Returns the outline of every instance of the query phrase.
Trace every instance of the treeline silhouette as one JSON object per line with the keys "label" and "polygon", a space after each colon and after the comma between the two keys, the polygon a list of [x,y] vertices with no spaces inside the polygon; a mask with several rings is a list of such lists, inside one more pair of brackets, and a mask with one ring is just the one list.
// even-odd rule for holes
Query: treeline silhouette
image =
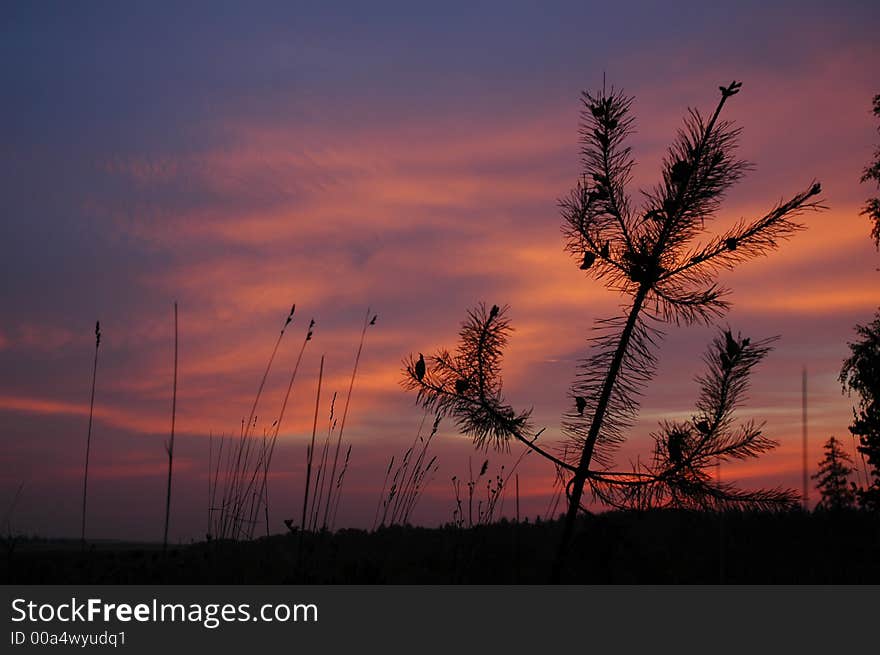
{"label": "treeline silhouette", "polygon": [[[65,550],[56,543],[25,542],[0,562],[0,580],[5,584],[522,584],[545,584],[563,528],[563,520],[514,523],[504,519],[491,524],[462,529],[452,524],[434,529],[403,526],[382,527],[375,531],[345,529],[300,537],[293,533],[244,541],[215,541],[170,548],[164,556],[160,544],[153,547],[108,545],[80,553],[75,543]],[[824,512],[738,512],[712,513],[689,510],[648,510],[579,515],[570,554],[560,575],[562,583],[581,584],[880,584],[880,522],[875,514],[862,511]]]}

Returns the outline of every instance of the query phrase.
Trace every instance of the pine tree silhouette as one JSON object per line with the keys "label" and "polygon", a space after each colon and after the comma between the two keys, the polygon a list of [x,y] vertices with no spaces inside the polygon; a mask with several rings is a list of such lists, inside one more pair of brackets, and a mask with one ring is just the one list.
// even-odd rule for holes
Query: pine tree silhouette
{"label": "pine tree silhouette", "polygon": [[817,487],[822,497],[816,509],[835,511],[853,508],[855,500],[854,485],[848,480],[854,470],[850,456],[846,453],[840,441],[832,435],[824,444],[824,457],[819,463],[819,469],[811,478],[817,481]]}
{"label": "pine tree silhouette", "polygon": [[[726,290],[717,285],[717,273],[769,252],[804,226],[794,220],[799,213],[821,207],[814,199],[822,191],[816,182],[751,222],[741,221],[715,235],[706,229],[706,222],[714,217],[727,190],[744,175],[749,165],[734,156],[739,129],[719,118],[725,103],[740,91],[741,82],[720,87],[721,97],[708,121],[696,110],[691,110],[665,158],[660,182],[643,194],[643,202],[637,211],[627,191],[635,163],[626,140],[633,133],[632,98],[612,88],[582,95],[582,173],[576,186],[560,204],[567,251],[575,257],[579,267],[628,300],[622,315],[598,320],[588,355],[580,365],[562,423],[569,447],[558,457],[536,445],[529,412],[517,412],[502,400],[500,369],[501,356],[510,328],[504,308],[494,316],[481,305],[470,313],[462,329],[457,352],[440,351],[432,358],[428,373],[419,381],[412,356],[405,363],[404,388],[417,391],[417,400],[430,409],[455,416],[461,430],[472,436],[477,447],[492,445],[505,448],[512,437],[528,445],[571,476],[566,487],[568,506],[553,577],[558,580],[587,484],[596,496],[614,502],[626,502],[632,489],[675,489],[679,497],[714,499],[714,503],[737,502],[739,493],[687,475],[665,475],[669,467],[681,472],[686,464],[693,470],[724,455],[723,445],[732,407],[718,401],[697,420],[714,435],[704,442],[715,450],[696,449],[687,433],[678,431],[670,448],[671,431],[665,431],[664,458],[650,471],[613,472],[614,454],[636,417],[640,393],[653,374],[656,361],[655,350],[664,324],[709,324],[727,311]],[[766,345],[736,340],[728,331],[712,352],[711,367],[734,376],[727,384],[744,385],[749,370],[766,352]],[[740,444],[740,454],[756,454],[772,444],[760,440],[760,431]],[[789,502],[788,493],[780,491],[740,500],[744,502]],[[474,382],[461,390],[455,380]],[[707,385],[719,383],[710,373]],[[710,410],[722,413],[717,421]]]}

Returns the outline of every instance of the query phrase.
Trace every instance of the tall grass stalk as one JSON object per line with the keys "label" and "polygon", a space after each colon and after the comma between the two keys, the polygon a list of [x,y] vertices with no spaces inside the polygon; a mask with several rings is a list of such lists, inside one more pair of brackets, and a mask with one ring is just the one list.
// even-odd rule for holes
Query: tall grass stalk
{"label": "tall grass stalk", "polygon": [[252,423],[254,423],[256,410],[272,365],[283,337],[287,328],[293,319],[296,306],[294,303],[276,340],[265,369],[247,421],[242,432],[242,447],[238,451],[238,457],[235,469],[236,474],[233,486],[235,492],[234,509],[234,523],[237,532],[240,519],[240,511],[243,500],[241,496],[244,489],[241,488],[241,478],[247,469],[247,456],[243,464],[240,457],[245,453],[250,454],[250,446],[244,444],[248,439]]}
{"label": "tall grass stalk", "polygon": [[409,448],[404,452],[397,469],[395,469],[394,475],[391,479],[391,485],[387,499],[385,496],[385,490],[388,486],[388,482],[395,458],[392,456],[389,466],[387,470],[374,521],[373,529],[375,529],[378,521],[378,513],[380,508],[384,508],[380,525],[385,525],[388,514],[398,495],[400,485],[400,481],[404,478],[409,465],[410,458],[415,449],[417,443],[421,438],[424,425],[428,415],[427,409],[424,413],[413,441]]}
{"label": "tall grass stalk", "polygon": [[[549,500],[547,508],[544,514],[544,520],[550,520],[554,519],[563,495],[567,479],[565,469],[557,465],[555,471],[556,475],[554,480],[553,491]],[[562,460],[567,462],[568,450],[568,444],[563,448],[563,455]]]}
{"label": "tall grass stalk", "polygon": [[327,475],[326,468],[328,459],[330,442],[333,433],[336,427],[335,408],[337,394],[335,391],[331,399],[327,430],[317,471],[315,483],[316,493],[312,494],[312,502],[309,511],[310,522],[309,529],[313,532],[317,530],[317,525],[318,515],[324,493],[325,486],[329,486],[326,481]]}
{"label": "tall grass stalk", "polygon": [[306,522],[309,494],[311,483],[311,475],[313,456],[314,452],[321,391],[323,374],[324,360],[324,356],[322,355],[320,363],[318,383],[317,387],[315,409],[311,442],[307,452],[307,461],[306,480],[303,503],[301,523],[301,534],[305,532],[307,524]]}
{"label": "tall grass stalk", "polygon": [[349,465],[352,448],[352,444],[349,444],[347,449],[342,468],[336,483],[334,501],[334,505],[329,525],[329,530],[333,531],[341,499],[341,489]]}
{"label": "tall grass stalk", "polygon": [[[214,469],[211,491],[211,533],[218,538],[225,539],[252,538],[258,519],[260,510],[267,502],[267,483],[270,461],[281,420],[277,420],[268,428],[263,428],[263,438],[256,446],[251,432],[257,428],[258,420],[256,411],[270,372],[286,330],[293,320],[296,305],[293,305],[280,331],[272,350],[247,419],[242,419],[240,435],[236,438],[231,436],[224,459],[224,440],[221,441],[216,460],[211,465]],[[284,403],[285,407],[292,385],[292,379]],[[311,326],[307,340],[311,333]]]}
{"label": "tall grass stalk", "polygon": [[[426,477],[437,472],[436,456],[431,457],[425,464],[429,447],[438,430],[441,418],[438,414],[434,420],[430,434],[426,438],[418,434],[416,440],[404,456],[402,465],[403,473],[401,477],[402,484],[395,495],[391,511],[390,524],[408,524],[411,514],[427,483]],[[408,465],[416,447],[416,441],[421,441],[422,445],[411,467]],[[386,518],[383,514],[383,524]]]}
{"label": "tall grass stalk", "polygon": [[372,530],[375,531],[379,517],[379,513],[385,502],[385,494],[389,477],[395,461],[395,455],[391,456],[383,481],[383,486],[379,498],[374,516],[374,521],[372,525]]}
{"label": "tall grass stalk", "polygon": [[268,504],[268,474],[276,443],[278,438],[288,402],[290,398],[294,383],[307,345],[313,337],[314,319],[312,319],[299,351],[280,410],[279,417],[274,425],[274,429],[262,467],[262,480],[259,495],[259,502],[255,512],[259,512],[260,505],[265,506],[267,536],[269,535],[268,516],[269,509]]}
{"label": "tall grass stalk", "polygon": [[[427,410],[420,424],[419,429],[410,448],[406,451],[402,459],[399,478],[400,486],[395,495],[392,511],[391,521],[393,524],[398,517],[402,499],[406,498],[413,479],[420,472],[420,464],[429,445],[439,426],[439,422],[435,420],[433,429],[427,440],[423,438],[422,433],[427,414]],[[411,459],[416,451],[417,443],[422,441],[422,447],[419,451],[411,469],[410,467]]]}
{"label": "tall grass stalk", "polygon": [[166,446],[166,450],[168,457],[168,473],[164,529],[163,540],[163,551],[167,550],[170,509],[172,485],[172,475],[175,429],[176,407],[178,364],[178,305],[176,301],[174,303],[174,346],[173,369],[173,382],[172,403],[171,424],[170,439]]}
{"label": "tall grass stalk", "polygon": [[98,320],[95,327],[95,334],[96,338],[90,401],[90,405],[88,425],[84,473],[81,526],[81,547],[85,549],[86,508],[87,502],[87,494],[88,476],[90,453],[90,446],[92,429],[97,367],[99,346],[101,338],[100,323]]}
{"label": "tall grass stalk", "polygon": [[[357,352],[347,395],[344,407],[335,449],[333,463],[329,480],[332,482],[336,478],[336,474],[343,434],[352,395],[353,388],[364,343],[366,331],[369,326],[375,324],[377,316],[375,315],[370,319],[370,310],[368,307],[363,324],[362,332]],[[322,524],[323,529],[327,527],[329,509],[333,505],[331,501],[334,489],[329,487]],[[340,490],[338,484],[336,491]]]}
{"label": "tall grass stalk", "polygon": [[211,473],[213,465],[213,433],[209,432],[209,441],[208,474],[207,479],[208,483],[207,504],[208,509],[207,514],[206,539],[210,540],[212,528],[212,509],[213,505],[212,490],[212,477]]}
{"label": "tall grass stalk", "polygon": [[520,497],[519,478],[519,474],[516,474],[515,480],[516,510],[516,522],[519,523],[520,521]]}
{"label": "tall grass stalk", "polygon": [[[494,476],[489,476],[486,481],[486,495],[485,499],[478,498],[476,493],[477,485],[487,473],[489,468],[489,459],[484,461],[478,475],[474,477],[472,459],[469,457],[469,479],[467,483],[467,520],[465,516],[462,495],[462,481],[456,476],[452,476],[452,485],[455,496],[456,506],[453,512],[453,524],[460,528],[466,527],[471,528],[477,525],[488,525],[492,523],[503,514],[504,499],[511,477],[518,479],[517,470],[524,458],[532,452],[532,448],[524,447],[523,451],[514,463],[509,472],[503,464],[499,473]],[[536,435],[535,440],[545,430],[541,429]],[[476,520],[473,514],[476,508]]]}

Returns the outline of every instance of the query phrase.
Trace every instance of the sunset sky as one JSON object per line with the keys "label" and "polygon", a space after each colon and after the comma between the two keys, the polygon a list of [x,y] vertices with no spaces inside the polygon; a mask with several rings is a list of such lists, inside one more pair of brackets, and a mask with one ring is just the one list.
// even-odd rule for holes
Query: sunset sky
{"label": "sunset sky", "polygon": [[[208,434],[238,434],[289,306],[297,303],[296,319],[283,340],[257,414],[260,427],[274,421],[310,317],[317,322],[282,430],[270,484],[273,530],[298,513],[320,355],[325,354],[324,399],[347,390],[366,308],[379,315],[368,330],[344,435],[353,453],[336,527],[371,527],[388,459],[407,449],[424,415],[399,385],[403,357],[453,344],[466,310],[480,301],[509,305],[514,331],[505,362],[505,390],[514,407],[532,407],[546,443],[557,441],[567,391],[595,319],[617,314],[622,299],[586,276],[564,252],[558,201],[579,177],[579,93],[608,81],[634,96],[635,198],[658,179],[660,159],[689,106],[712,111],[720,84],[742,79],[744,87],[724,112],[743,129],[739,153],[755,167],[729,194],[716,225],[757,216],[818,178],[828,211],[805,216],[806,229],[771,255],[720,277],[732,290],[732,310],[720,323],[755,338],[780,335],[776,348],[755,373],[744,416],[766,420],[766,434],[782,442],[774,453],[722,472],[746,486],[801,485],[801,369],[809,369],[809,465],[819,461],[822,441],[834,434],[849,448],[853,399],[843,395],[837,377],[856,323],[868,323],[880,302],[880,261],[859,208],[874,190],[858,182],[878,140],[870,99],[880,91],[876,2],[800,2],[676,3],[409,3],[6,3],[0,13],[0,186],[3,202],[0,248],[0,508],[4,513],[23,484],[11,521],[13,530],[47,536],[78,536],[96,318],[103,331],[98,367],[89,495],[88,537],[161,540],[171,408],[173,301],[180,306],[180,358],[172,540],[200,539],[206,531]],[[671,326],[658,352],[660,364],[620,462],[649,454],[650,433],[660,419],[691,416],[702,354],[716,328]],[[480,454],[446,420],[433,445],[440,467],[412,519],[433,526],[453,519],[452,475],[464,477],[487,457],[493,474],[520,455]],[[545,513],[556,471],[531,455],[519,466],[523,515]]]}

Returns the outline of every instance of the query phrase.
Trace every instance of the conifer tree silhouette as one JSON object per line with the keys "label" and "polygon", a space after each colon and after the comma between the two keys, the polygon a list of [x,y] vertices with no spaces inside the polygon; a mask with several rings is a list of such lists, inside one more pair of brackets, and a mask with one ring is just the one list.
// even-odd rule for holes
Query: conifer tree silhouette
{"label": "conifer tree silhouette", "polygon": [[[506,447],[512,437],[530,446],[571,476],[566,486],[568,506],[552,579],[558,580],[587,484],[598,498],[617,503],[632,500],[634,489],[670,495],[711,504],[789,502],[791,496],[782,489],[751,496],[692,474],[711,460],[756,454],[773,445],[754,428],[733,437],[728,430],[735,397],[717,398],[712,394],[744,388],[749,369],[767,353],[767,344],[735,339],[728,330],[709,352],[710,368],[698,406],[699,416],[692,425],[666,426],[655,467],[645,471],[613,472],[614,454],[636,417],[640,393],[655,371],[656,351],[663,324],[709,324],[727,311],[727,290],[717,285],[717,274],[755,257],[765,255],[804,227],[794,219],[804,211],[818,209],[819,184],[815,182],[753,221],[740,221],[719,233],[710,233],[705,226],[715,215],[727,190],[744,175],[750,165],[734,156],[740,130],[719,117],[727,101],[741,90],[740,81],[720,88],[720,98],[709,120],[692,108],[664,160],[660,182],[645,193],[637,210],[628,192],[635,162],[627,142],[635,124],[630,112],[633,99],[612,88],[582,93],[582,174],[574,189],[560,203],[566,247],[581,269],[627,299],[621,315],[598,320],[587,357],[580,363],[562,424],[568,447],[559,457],[537,446],[528,412],[517,412],[503,401],[500,371],[501,354],[510,330],[505,308],[488,312],[483,304],[470,312],[460,334],[457,352],[439,351],[420,380],[412,356],[405,363],[404,387],[417,392],[418,402],[438,412],[455,416],[461,430],[473,437],[476,446]],[[694,436],[701,426],[708,432],[706,439]],[[724,450],[735,442],[734,451]]]}
{"label": "conifer tree silhouette", "polygon": [[832,435],[824,444],[824,456],[820,462],[818,471],[811,478],[817,481],[817,487],[822,497],[816,509],[835,511],[852,508],[855,501],[854,484],[850,483],[849,478],[854,470],[850,456],[846,453],[840,441]]}

